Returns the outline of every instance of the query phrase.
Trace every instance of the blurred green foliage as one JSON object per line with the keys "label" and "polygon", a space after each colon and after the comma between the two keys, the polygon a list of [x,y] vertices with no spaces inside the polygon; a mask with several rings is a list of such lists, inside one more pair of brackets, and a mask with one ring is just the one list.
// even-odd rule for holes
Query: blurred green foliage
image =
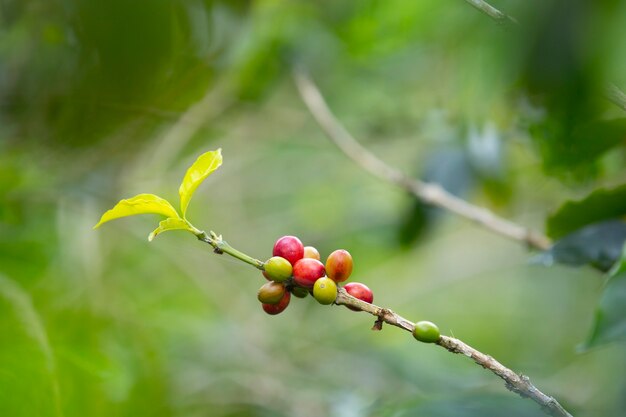
{"label": "blurred green foliage", "polygon": [[[525,374],[577,416],[623,416],[626,387],[624,345],[606,345],[578,355],[574,348],[585,339],[604,285],[592,268],[528,265],[526,249],[454,217],[415,213],[415,201],[399,191],[364,174],[325,139],[300,102],[290,79],[291,65],[304,66],[319,84],[334,111],[354,135],[383,159],[407,172],[445,182],[449,189],[514,221],[537,228],[567,200],[582,199],[598,187],[615,188],[624,182],[624,112],[602,96],[607,81],[626,89],[626,2],[616,1],[493,1],[521,24],[500,26],[461,0],[373,1],[61,0],[0,0],[0,416],[379,416],[538,415],[535,405],[507,392],[499,379],[465,359],[414,341],[410,336],[390,328],[370,333],[370,317],[298,299],[279,317],[264,316],[254,296],[264,280],[256,270],[220,255],[183,233],[170,233],[148,245],[145,235],[156,226],[157,217],[120,220],[95,233],[91,228],[102,213],[121,198],[150,191],[175,202],[175,189],[189,164],[203,151],[222,147],[227,163],[198,190],[187,214],[196,226],[222,233],[232,245],[258,258],[269,257],[276,237],[294,233],[326,255],[336,248],[348,248],[355,258],[354,278],[374,289],[375,301],[415,320],[425,319]],[[587,212],[594,222],[603,220],[594,209]]]}
{"label": "blurred green foliage", "polygon": [[585,347],[597,346],[605,343],[617,341],[626,341],[626,332],[625,328],[626,304],[623,302],[626,296],[626,252],[624,252],[621,259],[616,263],[607,281],[605,290],[596,313],[596,318],[594,328]]}

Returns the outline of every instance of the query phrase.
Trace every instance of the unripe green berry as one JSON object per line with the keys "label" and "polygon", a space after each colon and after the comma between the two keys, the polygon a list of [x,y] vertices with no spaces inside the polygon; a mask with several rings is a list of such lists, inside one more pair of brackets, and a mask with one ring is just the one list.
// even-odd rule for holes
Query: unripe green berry
{"label": "unripe green berry", "polygon": [[440,336],[440,332],[438,328],[434,323],[427,321],[422,321],[415,323],[415,327],[413,332],[413,336],[418,340],[425,343],[433,343],[439,340]]}
{"label": "unripe green berry", "polygon": [[292,293],[295,297],[300,298],[304,298],[309,294],[309,290],[307,288],[301,287],[293,287],[291,290]]}
{"label": "unripe green berry", "polygon": [[287,281],[286,280],[291,277],[293,269],[292,266],[287,259],[278,256],[274,256],[267,260],[264,265],[264,270],[266,278],[268,277],[274,281],[279,282]]}
{"label": "unripe green berry", "polygon": [[336,300],[337,294],[337,286],[335,282],[331,279],[327,277],[323,277],[316,280],[313,289],[313,295],[316,300],[321,304],[326,305],[332,304]]}
{"label": "unripe green berry", "polygon": [[269,304],[276,304],[280,302],[284,295],[286,290],[284,284],[271,281],[263,285],[259,290],[257,296],[258,300],[262,303]]}

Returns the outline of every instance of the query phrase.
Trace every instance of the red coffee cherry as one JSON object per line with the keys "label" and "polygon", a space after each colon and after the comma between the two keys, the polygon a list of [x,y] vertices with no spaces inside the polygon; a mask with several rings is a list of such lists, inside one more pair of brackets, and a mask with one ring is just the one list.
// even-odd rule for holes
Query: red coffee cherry
{"label": "red coffee cherry", "polygon": [[348,279],[353,269],[353,261],[349,252],[343,249],[339,249],[331,253],[328,257],[326,263],[326,272],[327,276],[337,282],[342,282]]}
{"label": "red coffee cherry", "polygon": [[258,300],[262,303],[267,304],[278,304],[282,299],[284,295],[286,290],[284,285],[273,281],[270,281],[262,286],[259,290],[257,296]]}
{"label": "red coffee cherry", "polygon": [[[365,285],[361,283],[355,282],[345,284],[344,288],[348,294],[358,299],[368,303],[373,303],[373,292]],[[353,307],[349,306],[347,307],[354,311],[360,311]]]}
{"label": "red coffee cherry", "polygon": [[301,241],[297,237],[293,236],[284,236],[279,239],[276,242],[273,249],[273,256],[279,256],[286,259],[293,265],[299,260],[303,258],[304,254],[304,247]]}
{"label": "red coffee cherry", "polygon": [[262,306],[263,310],[268,314],[272,315],[276,315],[280,313],[286,309],[290,301],[291,293],[286,291],[284,294],[282,299],[276,304],[269,304],[263,303]]}
{"label": "red coffee cherry", "polygon": [[293,277],[295,282],[300,286],[308,288],[313,287],[315,281],[325,275],[325,269],[323,264],[318,260],[310,258],[304,258],[295,263],[293,270]]}
{"label": "red coffee cherry", "polygon": [[320,260],[320,254],[319,252],[315,247],[311,246],[305,246],[304,249],[304,258],[311,258],[313,259]]}

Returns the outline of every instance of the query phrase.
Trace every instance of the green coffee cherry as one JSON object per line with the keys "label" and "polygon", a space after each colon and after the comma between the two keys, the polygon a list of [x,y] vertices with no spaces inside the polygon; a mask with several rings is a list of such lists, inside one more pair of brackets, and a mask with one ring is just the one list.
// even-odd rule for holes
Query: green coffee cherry
{"label": "green coffee cherry", "polygon": [[309,290],[307,288],[299,287],[293,287],[291,290],[292,293],[295,297],[300,298],[304,298],[309,294]]}
{"label": "green coffee cherry", "polygon": [[291,277],[293,268],[287,259],[278,256],[274,256],[267,260],[264,265],[264,269],[265,275],[274,281],[279,282],[287,281],[286,280]]}
{"label": "green coffee cherry", "polygon": [[331,279],[327,277],[323,277],[316,280],[313,287],[313,295],[316,300],[321,304],[326,305],[332,304],[335,300],[337,296],[337,286],[335,282]]}
{"label": "green coffee cherry", "polygon": [[415,323],[415,327],[413,332],[413,336],[418,340],[425,343],[433,343],[439,340],[440,336],[440,332],[438,328],[434,323],[427,321],[422,321]]}

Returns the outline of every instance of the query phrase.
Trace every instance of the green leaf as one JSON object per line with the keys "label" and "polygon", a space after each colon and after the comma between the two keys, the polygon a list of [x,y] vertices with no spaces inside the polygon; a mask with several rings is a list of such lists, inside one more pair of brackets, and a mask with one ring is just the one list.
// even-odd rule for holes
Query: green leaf
{"label": "green leaf", "polygon": [[188,205],[196,189],[211,173],[221,166],[222,162],[221,148],[215,151],[209,151],[199,156],[198,158],[187,171],[181,184],[179,190],[181,209],[184,219]]}
{"label": "green leaf", "polygon": [[626,214],[626,185],[611,189],[600,189],[595,191],[580,201],[571,201],[567,202],[555,213],[548,218],[546,226],[547,232],[550,237],[557,239],[590,224],[606,220],[624,217]]}
{"label": "green leaf", "polygon": [[186,230],[191,231],[193,230],[186,221],[180,218],[167,218],[159,223],[159,226],[149,235],[148,240],[151,241],[158,235],[163,232],[171,230]]}
{"label": "green leaf", "polygon": [[621,220],[609,220],[586,226],[556,241],[550,249],[539,254],[533,258],[532,262],[550,266],[559,263],[574,266],[590,265],[604,272],[608,271],[621,256],[623,246],[626,239],[626,223]]}
{"label": "green leaf", "polygon": [[0,274],[0,326],[2,333],[0,340],[0,364],[2,364],[0,375],[0,416],[27,416],[31,415],[57,417],[61,415],[61,402],[56,361],[44,324],[29,294],[20,286],[12,280]]}
{"label": "green leaf", "polygon": [[181,218],[171,204],[167,200],[152,194],[140,194],[131,198],[122,200],[111,209],[104,213],[99,222],[94,226],[94,230],[104,223],[118,218],[140,214],[160,214],[168,217],[177,218]]}
{"label": "green leaf", "polygon": [[572,123],[569,119],[563,120],[557,117],[531,128],[531,132],[538,143],[544,159],[544,164],[549,171],[559,170],[563,171],[582,170],[581,173],[594,171],[593,166],[598,158],[602,157],[605,153],[618,146],[623,145],[626,140],[626,118],[607,120],[576,121]]}
{"label": "green leaf", "polygon": [[611,271],[596,312],[592,331],[585,347],[592,347],[612,342],[621,341],[626,341],[626,247],[620,259]]}

